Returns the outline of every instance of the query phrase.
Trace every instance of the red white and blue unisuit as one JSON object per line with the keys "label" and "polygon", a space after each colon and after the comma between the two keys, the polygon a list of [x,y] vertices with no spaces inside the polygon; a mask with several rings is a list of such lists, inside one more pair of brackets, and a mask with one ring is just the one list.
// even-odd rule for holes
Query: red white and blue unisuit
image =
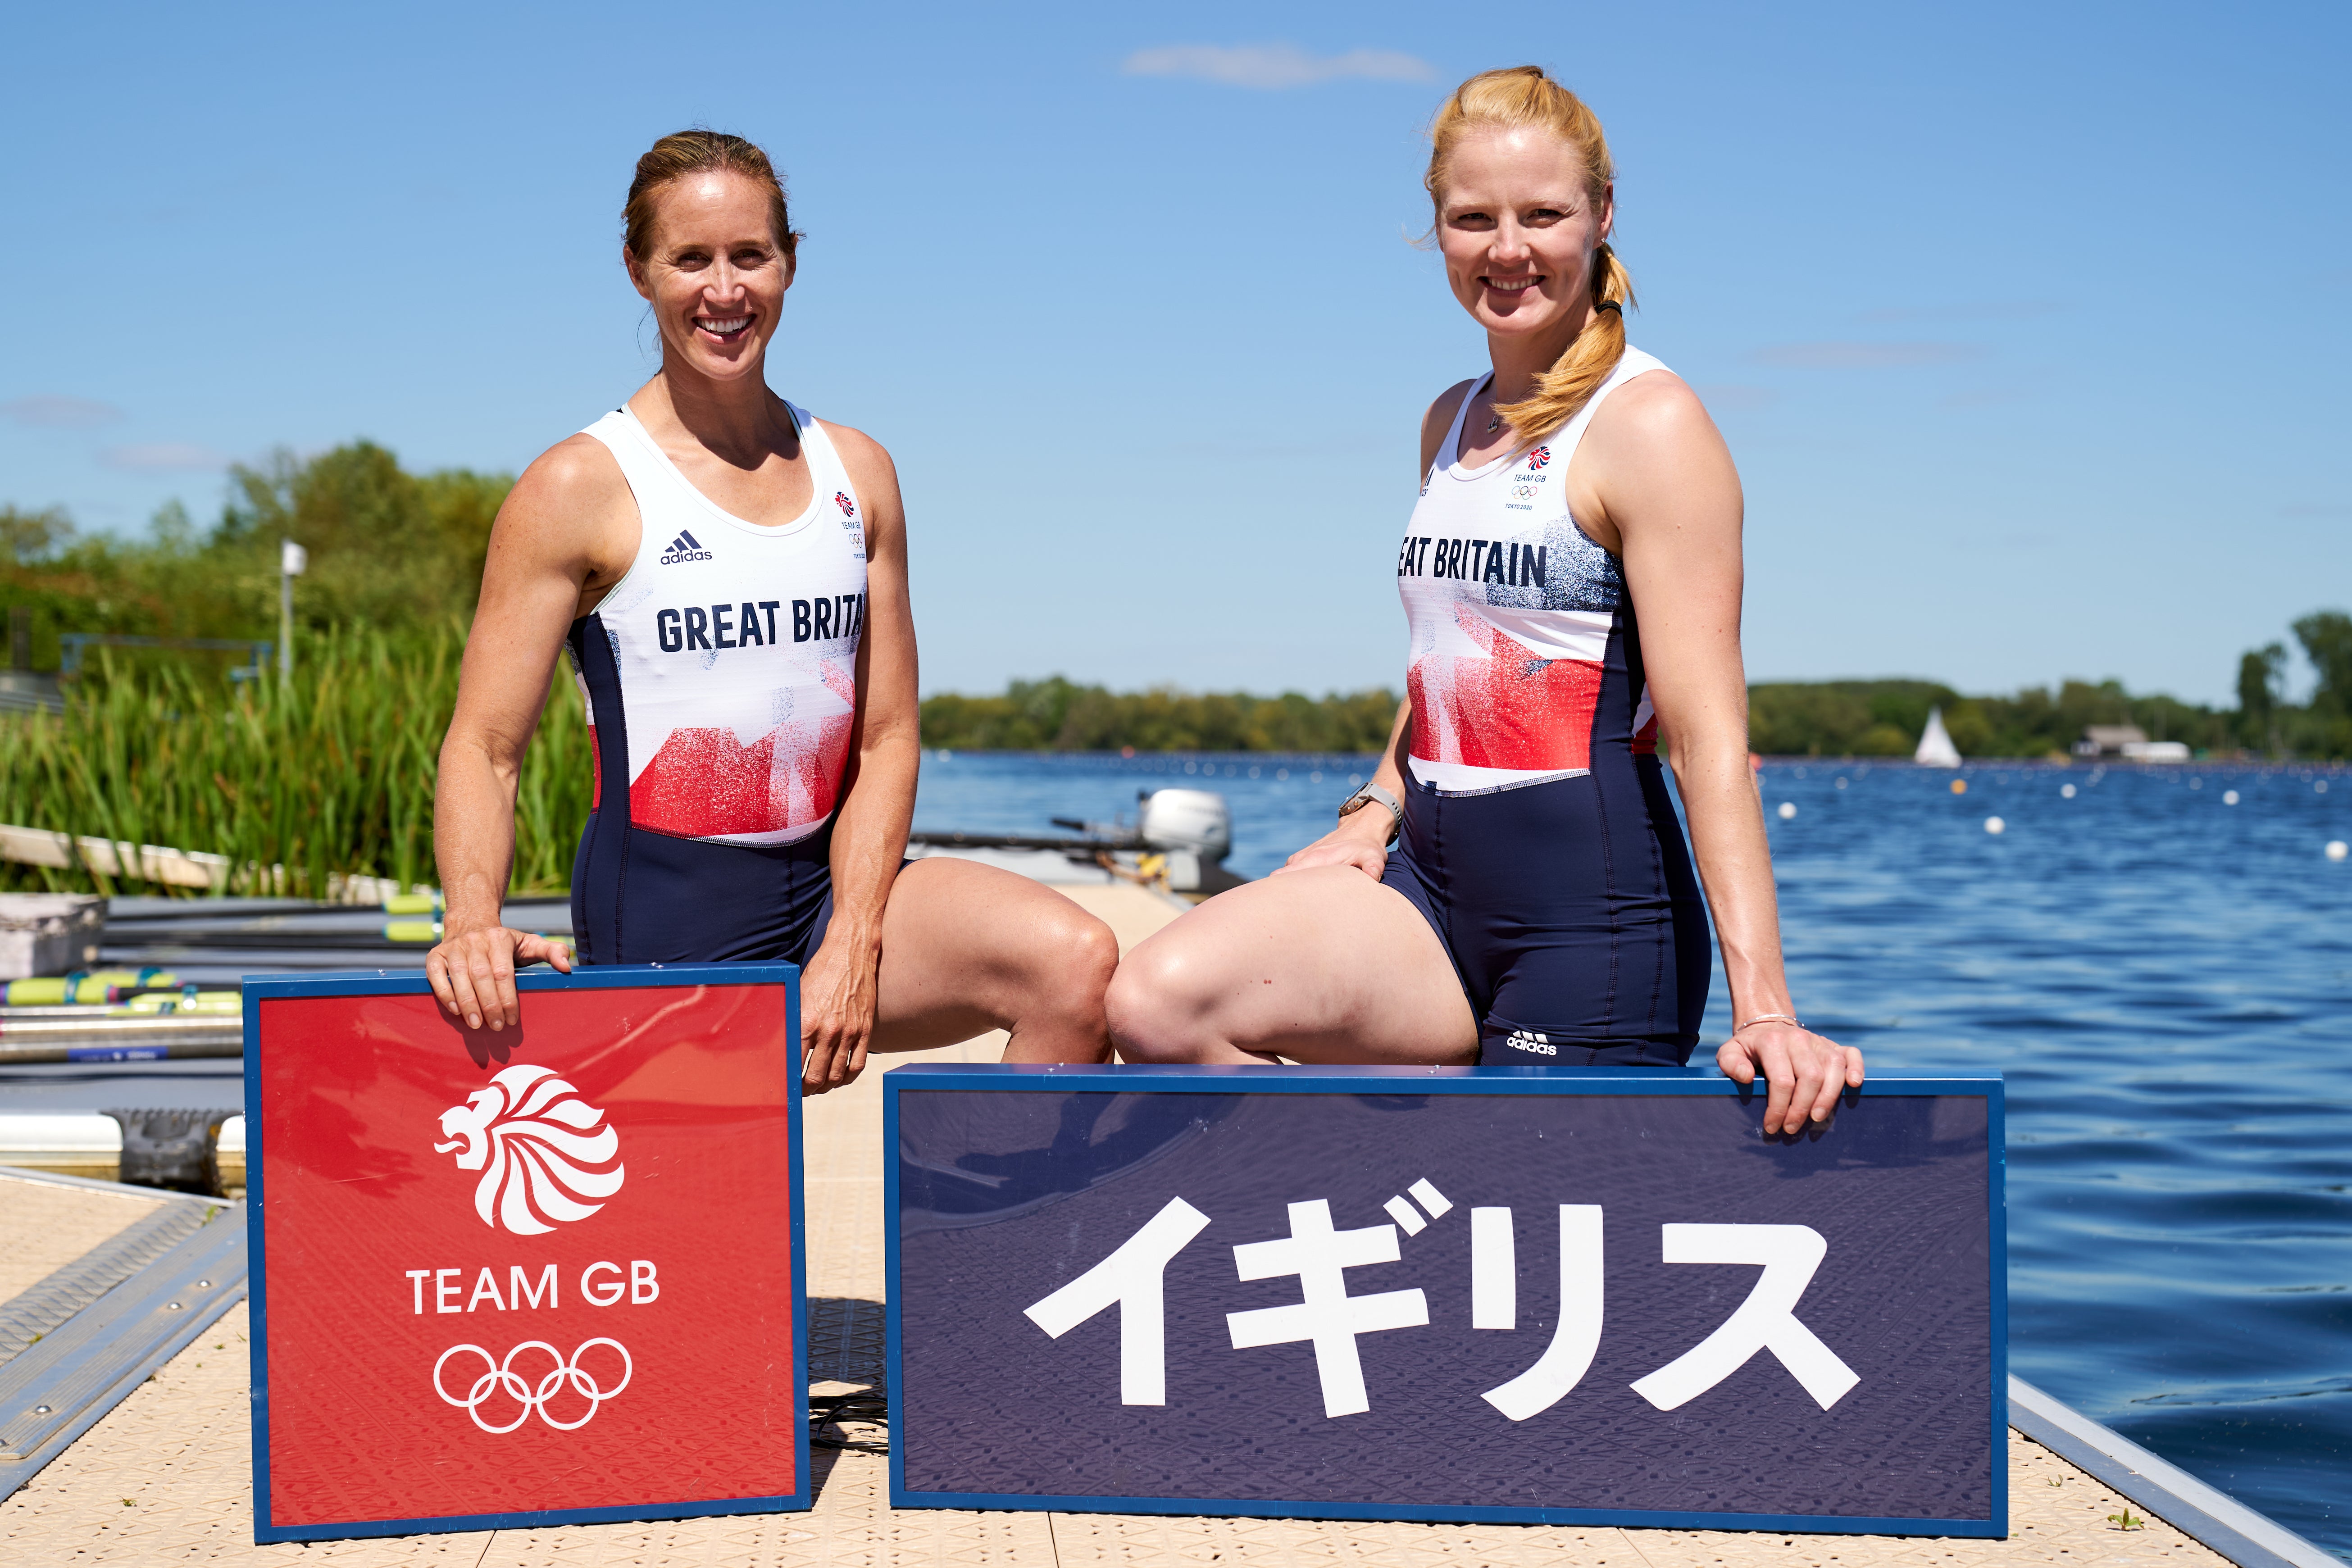
{"label": "red white and blue unisuit", "polygon": [[585,431],[613,453],[630,486],[641,520],[641,541],[630,569],[594,610],[572,625],[567,642],[593,725],[595,801],[574,862],[572,912],[582,959],[593,963],[785,959],[802,963],[820,941],[832,907],[828,847],[858,700],[855,668],[866,608],[866,561],[863,515],[850,477],[823,427],[803,410],[788,405],[814,488],[808,508],[790,523],[763,526],[732,516],[694,489],[626,407],[607,415]]}
{"label": "red white and blue unisuit", "polygon": [[1395,565],[1410,632],[1408,689],[1413,708],[1403,826],[1383,880],[1415,904],[1444,943],[1479,1021],[1482,1062],[1522,1065],[1681,1064],[1696,1044],[1712,958],[1704,906],[1657,749],[1636,616],[1620,560],[1583,533],[1567,505],[1566,477],[1591,417],[1619,386],[1664,365],[1630,347],[1597,392],[1556,435],[1471,469],[1460,462],[1464,418],[1491,374],[1467,394],[1427,476]]}

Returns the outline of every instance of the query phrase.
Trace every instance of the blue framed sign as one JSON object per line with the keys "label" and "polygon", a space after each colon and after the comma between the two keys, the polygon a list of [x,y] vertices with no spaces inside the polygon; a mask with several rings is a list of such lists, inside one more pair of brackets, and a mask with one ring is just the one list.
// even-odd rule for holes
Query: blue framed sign
{"label": "blue framed sign", "polygon": [[517,975],[522,1021],[501,1031],[468,1030],[442,1013],[422,975],[381,973],[248,979],[245,984],[256,1541],[265,1542],[775,1511],[810,1507],[797,968],[787,963],[599,967]]}
{"label": "blue framed sign", "polygon": [[1765,1139],[1762,1097],[1710,1072],[1518,1068],[1053,1068],[907,1065],[885,1074],[893,1506],[1601,1524],[2002,1537],[2007,1531],[2001,1080],[1874,1078],[1820,1135]]}

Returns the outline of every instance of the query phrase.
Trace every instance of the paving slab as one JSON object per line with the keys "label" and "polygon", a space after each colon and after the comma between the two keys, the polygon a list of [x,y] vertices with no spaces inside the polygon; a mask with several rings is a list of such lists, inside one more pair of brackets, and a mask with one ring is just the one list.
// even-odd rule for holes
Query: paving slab
{"label": "paving slab", "polygon": [[[446,1564],[472,1568],[919,1568],[1003,1564],[1029,1568],[2221,1568],[2226,1560],[2155,1517],[2128,1531],[2110,1522],[2125,1500],[2043,1447],[2011,1434],[2011,1537],[2006,1541],[1609,1529],[890,1510],[886,1458],[851,1448],[817,1451],[815,1508],[804,1514],[482,1532],[262,1547],[252,1544],[247,1307],[238,1306],[0,1508],[0,1562],[30,1565],[239,1563]],[[884,1386],[884,1253],[880,1071],[871,1069],[859,1082],[807,1102],[804,1113],[813,1384],[819,1394]],[[1068,889],[1110,920],[1127,946],[1178,911],[1140,889]],[[28,1182],[0,1182],[0,1268],[15,1237],[39,1234]],[[877,1059],[877,1069],[909,1060],[998,1060],[1002,1035],[933,1052]],[[94,1245],[138,1216],[105,1208],[67,1205]],[[835,1431],[854,1442],[883,1436],[854,1423]],[[87,1194],[136,1209],[142,1201]]]}

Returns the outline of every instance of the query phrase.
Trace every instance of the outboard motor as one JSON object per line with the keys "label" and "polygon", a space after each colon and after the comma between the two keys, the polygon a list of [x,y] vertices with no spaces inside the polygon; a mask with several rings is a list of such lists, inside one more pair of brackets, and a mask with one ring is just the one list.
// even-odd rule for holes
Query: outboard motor
{"label": "outboard motor", "polygon": [[1169,887],[1172,891],[1203,897],[1240,885],[1241,879],[1221,867],[1231,849],[1232,816],[1225,798],[1217,793],[1192,789],[1167,788],[1139,793],[1136,836],[1146,847],[1165,856]]}

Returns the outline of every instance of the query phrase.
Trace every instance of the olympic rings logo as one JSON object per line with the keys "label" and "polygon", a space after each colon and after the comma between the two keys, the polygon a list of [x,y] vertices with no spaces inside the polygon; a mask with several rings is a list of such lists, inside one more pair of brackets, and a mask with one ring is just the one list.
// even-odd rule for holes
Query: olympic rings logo
{"label": "olympic rings logo", "polygon": [[[436,1392],[446,1404],[467,1410],[475,1426],[490,1434],[505,1434],[518,1429],[535,1411],[545,1424],[559,1430],[575,1430],[593,1418],[604,1401],[621,1394],[633,1377],[634,1364],[625,1347],[610,1338],[593,1338],[580,1344],[568,1360],[547,1342],[525,1342],[509,1352],[503,1362],[494,1360],[485,1349],[469,1343],[452,1346],[437,1359],[432,1374]],[[488,1369],[473,1382],[465,1398],[453,1397],[442,1384],[443,1368],[451,1357],[467,1351],[481,1358]],[[624,1369],[619,1383],[606,1391],[579,1364],[586,1350],[598,1345],[611,1346],[621,1357]],[[521,1408],[512,1422],[498,1426],[483,1419],[480,1406],[499,1390],[517,1401]],[[560,1420],[546,1406],[567,1384],[589,1402],[587,1411],[573,1421]],[[533,1385],[511,1368],[516,1357],[533,1350],[544,1352],[556,1364]]]}

